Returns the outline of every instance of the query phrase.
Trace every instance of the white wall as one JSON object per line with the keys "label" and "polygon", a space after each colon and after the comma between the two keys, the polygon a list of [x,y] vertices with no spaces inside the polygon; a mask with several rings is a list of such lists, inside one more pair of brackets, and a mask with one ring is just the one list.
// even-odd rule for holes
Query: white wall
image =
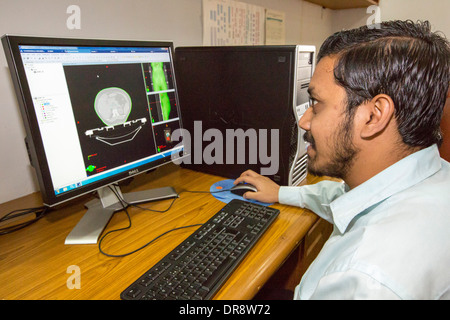
{"label": "white wall", "polygon": [[[440,31],[450,38],[450,20],[449,16],[450,10],[450,0],[380,0],[379,7],[382,21],[397,20],[405,20],[409,19],[414,21],[421,20],[429,20],[432,26],[433,31]],[[334,10],[331,19],[331,28],[334,32],[343,29],[349,29],[358,27],[366,24],[368,19],[372,14],[372,12],[366,13],[367,8],[360,8],[356,9]]]}
{"label": "white wall", "polygon": [[303,8],[301,18],[301,26],[300,31],[301,41],[304,43],[315,45],[318,51],[323,42],[328,36],[334,32],[332,24],[333,21],[332,18],[336,11],[328,9],[323,8],[305,1],[303,1],[302,4]]}
{"label": "white wall", "polygon": [[429,20],[432,25],[432,29],[435,31],[439,31],[444,33],[449,40],[450,38],[450,0],[380,0],[381,17],[383,21],[394,20],[403,20],[410,19],[414,21],[419,20]]}
{"label": "white wall", "polygon": [[[366,8],[356,8],[357,9],[334,10],[332,18],[332,29],[335,31],[346,29],[351,29],[366,25],[368,19],[373,13],[366,14]],[[372,22],[372,20],[369,21]]]}

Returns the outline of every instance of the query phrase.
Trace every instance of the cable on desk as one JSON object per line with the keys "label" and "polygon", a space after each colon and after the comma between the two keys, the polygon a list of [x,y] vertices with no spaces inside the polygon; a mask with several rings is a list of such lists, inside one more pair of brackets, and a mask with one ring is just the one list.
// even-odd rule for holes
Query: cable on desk
{"label": "cable on desk", "polygon": [[132,206],[145,211],[148,211],[160,213],[164,213],[170,210],[175,201],[176,201],[183,192],[190,193],[207,193],[214,194],[229,191],[232,189],[223,189],[225,190],[213,191],[192,191],[186,190],[180,191],[172,201],[167,209],[163,210],[159,210],[151,209],[140,206],[136,204],[131,204],[125,201],[120,195],[115,192],[114,192],[117,198],[121,201],[122,205],[125,204],[128,206]]}
{"label": "cable on desk", "polygon": [[124,257],[132,254],[143,249],[165,235],[174,231],[188,228],[201,226],[203,224],[196,224],[179,227],[171,229],[159,235],[147,243],[140,247],[136,249],[126,253],[122,254],[109,254],[104,251],[101,247],[101,245],[106,236],[112,233],[128,229],[130,229],[132,225],[131,218],[127,210],[127,206],[133,206],[138,208],[144,210],[161,213],[167,212],[172,206],[176,199],[178,199],[181,193],[185,192],[192,193],[218,193],[222,192],[229,191],[229,189],[225,190],[215,191],[193,191],[185,190],[178,193],[171,203],[167,209],[163,210],[155,210],[141,207],[137,205],[127,203],[116,191],[115,189],[110,187],[111,191],[114,193],[117,198],[121,203],[129,221],[129,225],[125,227],[109,231],[101,237],[98,243],[99,251],[104,255],[108,257],[113,257],[115,258]]}
{"label": "cable on desk", "polygon": [[22,217],[29,214],[35,214],[35,218],[31,220],[6,227],[0,228],[0,235],[6,235],[26,227],[36,222],[40,219],[47,214],[49,208],[46,206],[39,207],[29,208],[14,210],[0,218],[0,223],[10,220],[15,218]]}
{"label": "cable on desk", "polygon": [[110,233],[117,231],[128,229],[131,225],[131,219],[130,221],[130,226],[128,227],[123,228],[110,231],[107,233],[100,239],[99,244],[99,249],[101,253],[108,257],[113,257],[117,258],[120,257],[124,257],[132,254],[143,249],[157,240],[167,234],[177,230],[193,227],[200,226],[203,224],[197,224],[185,226],[180,227],[169,230],[159,235],[147,243],[140,247],[132,251],[122,254],[116,254],[118,255],[113,254],[109,254],[105,252],[101,249],[101,243],[104,238]]}

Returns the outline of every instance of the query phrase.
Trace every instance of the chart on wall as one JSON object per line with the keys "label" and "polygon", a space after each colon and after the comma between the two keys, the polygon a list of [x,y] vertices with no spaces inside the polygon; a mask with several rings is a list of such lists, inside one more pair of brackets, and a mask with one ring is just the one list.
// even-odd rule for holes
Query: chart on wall
{"label": "chart on wall", "polygon": [[241,2],[229,0],[203,0],[203,45],[264,45],[265,41],[264,37],[265,19],[265,8],[260,6],[252,5]]}
{"label": "chart on wall", "polygon": [[203,0],[203,45],[208,46],[249,45],[285,45],[285,13],[246,3],[232,0]]}

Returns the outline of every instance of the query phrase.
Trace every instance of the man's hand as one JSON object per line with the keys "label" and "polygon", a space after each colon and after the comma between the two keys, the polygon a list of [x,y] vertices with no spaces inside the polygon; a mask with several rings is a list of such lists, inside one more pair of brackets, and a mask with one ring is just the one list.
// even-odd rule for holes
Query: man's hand
{"label": "man's hand", "polygon": [[278,193],[280,186],[274,182],[270,179],[255,172],[251,170],[246,170],[248,171],[243,172],[239,178],[234,181],[234,184],[245,182],[254,185],[258,190],[258,192],[246,192],[243,197],[246,199],[258,200],[257,201],[268,203],[278,202]]}

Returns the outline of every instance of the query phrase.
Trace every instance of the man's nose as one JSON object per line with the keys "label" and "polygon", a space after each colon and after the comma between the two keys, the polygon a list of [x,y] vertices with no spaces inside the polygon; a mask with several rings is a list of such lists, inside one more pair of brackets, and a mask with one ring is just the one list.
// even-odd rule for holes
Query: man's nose
{"label": "man's nose", "polygon": [[301,117],[298,122],[299,127],[306,131],[310,131],[310,125],[312,114],[312,109],[310,106]]}

